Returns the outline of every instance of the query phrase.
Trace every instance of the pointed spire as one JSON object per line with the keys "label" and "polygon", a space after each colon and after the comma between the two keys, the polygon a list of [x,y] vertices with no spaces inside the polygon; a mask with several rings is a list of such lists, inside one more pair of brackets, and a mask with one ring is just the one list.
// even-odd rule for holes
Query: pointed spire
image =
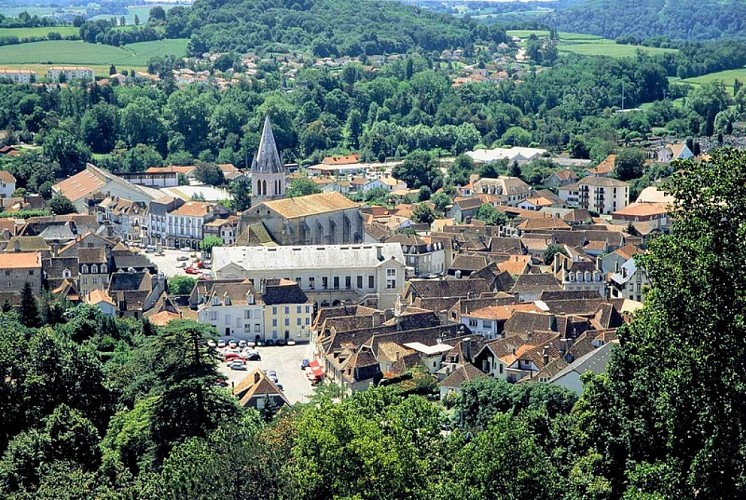
{"label": "pointed spire", "polygon": [[284,173],[285,169],[277,148],[272,129],[269,115],[266,115],[259,146],[251,168],[252,173]]}

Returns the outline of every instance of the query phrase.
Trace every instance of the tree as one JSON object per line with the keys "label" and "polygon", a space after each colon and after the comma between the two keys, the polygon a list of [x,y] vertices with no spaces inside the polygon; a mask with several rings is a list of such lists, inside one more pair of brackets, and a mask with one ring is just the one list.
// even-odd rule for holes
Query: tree
{"label": "tree", "polygon": [[81,141],[71,134],[60,129],[55,129],[47,135],[43,143],[43,153],[45,157],[52,161],[57,162],[60,166],[59,176],[63,177],[69,177],[85,169],[86,164],[90,159],[90,150]]}
{"label": "tree", "polygon": [[73,213],[77,213],[77,209],[71,201],[63,195],[59,195],[54,197],[49,203],[49,208],[51,212],[55,215],[64,215]]}
{"label": "tree", "polygon": [[216,165],[212,163],[201,163],[195,168],[194,175],[195,179],[202,183],[207,185],[218,186],[225,184],[225,179],[223,171]]}
{"label": "tree", "polygon": [[622,181],[626,181],[639,178],[643,175],[644,164],[646,156],[644,152],[638,148],[624,148],[616,156],[614,167],[614,176]]}
{"label": "tree", "polygon": [[530,132],[518,126],[513,126],[508,129],[501,137],[501,142],[504,144],[514,146],[528,146],[531,142],[531,136]]}
{"label": "tree", "polygon": [[38,306],[35,298],[33,294],[32,288],[29,282],[25,282],[21,291],[19,311],[19,316],[22,324],[28,327],[38,327],[40,324],[40,320]]}
{"label": "tree", "polygon": [[411,218],[413,222],[419,223],[432,224],[436,217],[434,212],[430,205],[426,203],[420,203],[414,206]]}
{"label": "tree", "polygon": [[320,193],[321,191],[317,184],[310,179],[305,177],[292,180],[290,187],[287,191],[287,197],[292,198],[300,196],[303,196]]}
{"label": "tree", "polygon": [[442,177],[439,169],[437,160],[431,157],[431,155],[425,151],[417,150],[407,155],[401,164],[395,166],[392,170],[392,174],[395,178],[405,181],[410,188],[416,189],[422,186],[427,186],[432,190],[437,190],[442,184]]}
{"label": "tree", "polygon": [[87,110],[81,120],[81,133],[83,140],[91,149],[95,153],[108,153],[112,151],[117,137],[119,124],[118,110],[114,105],[103,103],[98,103]]}
{"label": "tree", "polygon": [[450,178],[450,182],[456,185],[461,186],[468,184],[470,175],[475,172],[475,168],[473,160],[470,156],[463,154],[457,157],[453,164],[449,167],[448,172]]}
{"label": "tree", "polygon": [[430,201],[434,204],[436,211],[443,213],[446,211],[447,207],[453,203],[453,200],[446,193],[442,192],[438,192],[432,196]]}
{"label": "tree", "polygon": [[708,82],[693,89],[687,96],[685,100],[686,106],[700,116],[705,121],[705,126],[704,135],[711,136],[714,130],[714,122],[718,113],[726,109],[732,101],[726,90],[722,82]]}
{"label": "tree", "polygon": [[[746,289],[746,248],[743,244],[743,229],[746,223],[746,153],[726,149],[713,153],[711,161],[698,163],[688,160],[678,164],[679,172],[672,177],[664,189],[676,199],[672,207],[677,216],[670,233],[651,240],[647,253],[639,257],[638,266],[645,271],[652,284],[643,308],[636,313],[634,321],[620,332],[620,345],[610,364],[607,384],[602,394],[590,393],[610,401],[604,405],[587,406],[588,418],[609,429],[610,436],[602,435],[591,444],[602,455],[607,476],[621,496],[625,478],[611,472],[612,468],[646,464],[665,473],[665,477],[651,484],[644,493],[668,498],[680,491],[709,498],[737,498],[746,494],[746,474],[742,467],[742,451],[746,441],[746,431],[729,423],[746,420],[746,405],[740,400],[741,388],[746,382],[746,375],[736,361],[746,356],[746,327],[742,315],[746,302],[746,296],[733,291]],[[625,471],[628,478],[640,478],[640,468]]]}
{"label": "tree", "polygon": [[153,403],[150,421],[150,434],[155,444],[155,458],[158,464],[167,456],[173,446],[190,437],[205,437],[220,424],[237,420],[240,412],[234,399],[215,385],[220,378],[216,366],[216,353],[206,342],[216,335],[213,327],[199,324],[190,320],[174,320],[157,332],[156,336],[151,340],[149,348],[161,354],[162,360],[154,373],[159,381],[158,396]]}
{"label": "tree", "polygon": [[194,287],[196,283],[196,279],[192,277],[188,276],[176,276],[168,279],[168,290],[169,294],[174,295],[189,295]]}
{"label": "tree", "polygon": [[150,9],[149,14],[149,19],[148,24],[162,24],[166,19],[166,13],[162,6],[157,6]]}
{"label": "tree", "polygon": [[134,17],[134,22],[135,26],[139,26],[140,22],[140,19],[138,15],[136,14]]}
{"label": "tree", "polygon": [[214,247],[224,246],[223,240],[219,236],[209,235],[202,239],[199,244],[200,249],[203,253],[207,254],[211,254]]}
{"label": "tree", "polygon": [[561,254],[567,256],[567,252],[563,245],[551,244],[548,245],[543,254],[543,258],[544,264],[549,265],[553,263],[556,254]]}
{"label": "tree", "polygon": [[116,67],[112,64],[109,69],[109,74],[110,76],[116,74],[117,72],[117,71]]}
{"label": "tree", "polygon": [[232,209],[239,212],[246,210],[251,206],[251,185],[248,180],[240,179],[229,182],[228,190],[232,196],[231,205]]}
{"label": "tree", "polygon": [[507,224],[507,216],[492,205],[487,202],[480,207],[475,216],[475,218],[484,222],[488,225],[494,226],[498,226]]}
{"label": "tree", "polygon": [[190,182],[187,176],[183,173],[179,172],[177,175],[177,184],[180,186],[186,186],[190,185]]}
{"label": "tree", "polygon": [[418,201],[421,202],[427,201],[431,198],[432,194],[432,190],[428,187],[424,186],[420,188],[418,195]]}

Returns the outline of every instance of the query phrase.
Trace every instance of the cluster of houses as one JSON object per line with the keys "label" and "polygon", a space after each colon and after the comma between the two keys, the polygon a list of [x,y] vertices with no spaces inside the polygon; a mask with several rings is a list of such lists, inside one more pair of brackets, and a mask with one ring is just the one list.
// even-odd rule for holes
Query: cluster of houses
{"label": "cluster of houses", "polygon": [[[610,177],[612,158],[584,171],[562,167],[543,182],[555,189],[535,189],[516,177],[472,178],[458,192],[446,214],[430,223],[412,221],[414,205],[403,203],[393,208],[362,205],[334,190],[291,198],[285,195],[290,175],[277,150],[270,123],[267,119],[250,172],[243,173],[231,165],[220,165],[226,178],[246,178],[252,185],[252,207],[235,214],[220,202],[225,193],[211,193],[208,186],[180,186],[180,176],[193,177],[195,167],[165,167],[119,176],[93,166],[53,186],[53,193],[69,197],[79,214],[0,220],[1,301],[16,305],[26,282],[35,294],[49,293],[65,301],[89,303],[112,316],[142,318],[161,325],[177,318],[190,318],[214,326],[221,335],[252,341],[309,342],[314,348],[314,374],[339,384],[349,393],[382,383],[397,383],[422,375],[437,380],[443,399],[458,391],[463,383],[481,377],[495,377],[519,384],[545,380],[579,391],[582,372],[603,370],[618,329],[642,303],[651,284],[634,256],[644,252],[649,238],[668,229],[671,198],[653,186],[644,190],[633,204],[629,199],[629,185]],[[224,243],[211,251],[211,277],[200,277],[189,296],[169,296],[168,278],[132,243],[195,250],[207,235],[218,236]],[[322,178],[329,169],[366,179],[360,190],[390,186],[390,192],[407,188],[384,168],[362,164],[352,155],[318,164],[312,178]],[[541,150],[516,148],[473,152],[476,163],[501,158],[524,163],[545,155]],[[0,201],[8,206],[44,206],[39,197],[12,198],[16,180],[4,171],[0,175]],[[487,203],[506,216],[508,223],[492,226],[476,219],[476,212]],[[274,384],[261,373],[250,375],[240,389],[245,397]],[[190,188],[205,190],[196,201]]]}

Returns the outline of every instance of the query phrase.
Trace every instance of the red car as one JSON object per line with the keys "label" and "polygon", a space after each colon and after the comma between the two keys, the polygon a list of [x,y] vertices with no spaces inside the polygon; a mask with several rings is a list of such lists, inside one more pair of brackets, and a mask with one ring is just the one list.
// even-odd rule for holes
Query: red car
{"label": "red car", "polygon": [[186,274],[192,274],[197,275],[195,274],[200,274],[200,270],[198,268],[191,266],[190,266],[186,268],[185,269]]}

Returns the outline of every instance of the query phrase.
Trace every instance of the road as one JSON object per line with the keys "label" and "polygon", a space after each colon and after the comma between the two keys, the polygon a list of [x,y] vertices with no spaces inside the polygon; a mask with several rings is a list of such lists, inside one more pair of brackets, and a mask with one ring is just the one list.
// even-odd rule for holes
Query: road
{"label": "road", "polygon": [[[227,377],[229,384],[238,384],[252,370],[257,367],[263,370],[276,370],[279,384],[283,385],[283,390],[290,403],[302,402],[307,401],[309,396],[313,393],[313,389],[304,372],[300,367],[303,358],[311,359],[312,348],[310,344],[300,344],[295,346],[268,346],[258,347],[261,357],[261,361],[247,361],[247,371],[232,370],[222,361],[219,366],[219,371]],[[218,349],[222,354],[223,349]]]}

